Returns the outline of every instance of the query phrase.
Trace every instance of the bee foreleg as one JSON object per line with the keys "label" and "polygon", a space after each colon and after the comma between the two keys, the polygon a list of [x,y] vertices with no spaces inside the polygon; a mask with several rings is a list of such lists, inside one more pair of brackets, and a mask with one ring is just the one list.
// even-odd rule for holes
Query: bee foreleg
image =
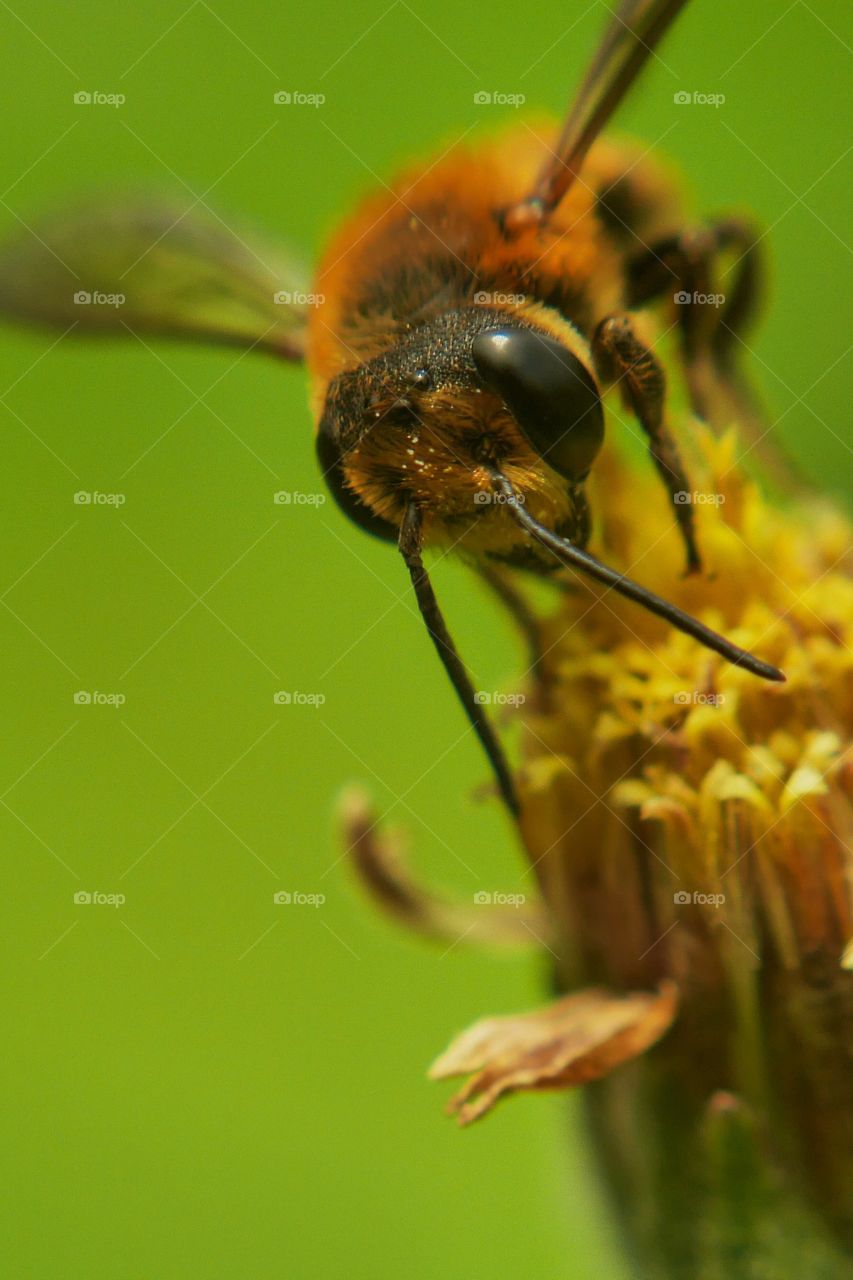
{"label": "bee foreleg", "polygon": [[701,563],[695,539],[692,505],[684,495],[689,494],[689,485],[676,443],[666,424],[664,412],[666,382],[663,367],[653,354],[636,336],[630,315],[616,314],[604,319],[596,329],[592,343],[592,355],[602,379],[619,385],[625,402],[638,419],[649,440],[650,454],[667,490],[686,549],[688,573],[700,570]]}
{"label": "bee foreleg", "polygon": [[415,503],[409,503],[401,524],[398,545],[410,574],[420,612],[444,667],[493,768],[500,792],[511,813],[517,818],[520,809],[510,769],[505,754],[480,701],[477,697],[469,676],[446,626],[422,559],[421,512]]}

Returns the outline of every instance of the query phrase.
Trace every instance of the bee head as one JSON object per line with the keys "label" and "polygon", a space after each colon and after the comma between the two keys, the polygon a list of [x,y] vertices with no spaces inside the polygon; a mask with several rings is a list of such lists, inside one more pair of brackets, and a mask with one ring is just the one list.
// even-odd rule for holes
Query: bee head
{"label": "bee head", "polygon": [[446,313],[412,328],[383,353],[336,378],[329,386],[318,434],[318,454],[333,493],[348,515],[363,527],[386,538],[397,538],[396,510],[410,500],[418,501],[427,509],[442,504],[452,510],[455,495],[470,510],[473,473],[483,465],[508,465],[557,474],[553,479],[576,487],[585,477],[604,439],[603,411],[596,382],[582,356],[522,315],[476,306]]}

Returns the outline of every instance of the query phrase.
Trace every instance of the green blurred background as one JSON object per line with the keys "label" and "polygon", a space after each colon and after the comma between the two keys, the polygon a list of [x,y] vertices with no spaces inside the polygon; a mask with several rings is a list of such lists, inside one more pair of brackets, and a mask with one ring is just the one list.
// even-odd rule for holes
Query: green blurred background
{"label": "green blurred background", "polygon": [[[468,899],[480,889],[522,893],[531,886],[498,807],[473,798],[485,767],[406,598],[402,567],[331,508],[273,506],[274,490],[319,491],[303,375],[259,358],[169,346],[86,346],[3,329],[0,376],[5,495],[2,511],[2,866],[4,1273],[17,1278],[326,1277],[622,1277],[572,1103],[558,1097],[517,1100],[462,1134],[440,1115],[446,1088],[426,1083],[424,1069],[453,1033],[481,1015],[527,1008],[546,998],[545,961],[424,945],[379,919],[349,878],[334,828],[335,800],[350,779],[365,783],[388,818],[408,827],[419,871]],[[158,0],[132,12],[98,0],[67,7],[34,0],[2,6],[3,224],[9,231],[83,190],[142,184],[195,196],[285,237],[310,259],[358,195],[411,156],[513,116],[512,108],[474,107],[474,92],[525,93],[529,108],[561,109],[605,16],[600,3],[462,6],[452,0],[360,4]],[[694,0],[619,121],[684,164],[701,210],[750,207],[769,229],[773,287],[751,361],[789,444],[817,480],[842,493],[851,483],[847,434],[849,250],[843,242],[850,27],[844,0],[774,7]],[[509,683],[523,656],[502,617],[462,569],[444,560],[435,574],[439,593],[480,688]],[[323,108],[273,106],[280,89],[326,94]],[[276,889],[325,894],[322,908],[274,906]],[[276,689],[324,693],[324,706],[274,706]],[[73,505],[76,490],[125,494],[124,507]],[[674,106],[677,90],[726,94],[724,106]],[[73,105],[78,90],[126,94],[122,107]],[[125,894],[124,906],[74,905],[77,890]],[[74,705],[76,690],[124,694],[124,706]]]}

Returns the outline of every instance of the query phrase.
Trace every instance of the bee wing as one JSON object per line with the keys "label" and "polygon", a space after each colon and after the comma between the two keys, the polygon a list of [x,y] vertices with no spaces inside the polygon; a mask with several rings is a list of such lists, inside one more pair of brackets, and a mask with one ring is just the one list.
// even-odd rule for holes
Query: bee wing
{"label": "bee wing", "polygon": [[125,336],[135,330],[179,338],[250,348],[256,346],[294,362],[303,359],[306,312],[303,271],[256,238],[243,238],[212,214],[153,199],[112,197],[40,222],[0,249],[0,311],[11,318],[90,335]]}
{"label": "bee wing", "polygon": [[554,152],[541,171],[532,192],[506,215],[507,226],[544,222],[558,205],[578,174],[588,151],[633,83],[672,22],[688,0],[623,0],[614,12],[571,105]]}

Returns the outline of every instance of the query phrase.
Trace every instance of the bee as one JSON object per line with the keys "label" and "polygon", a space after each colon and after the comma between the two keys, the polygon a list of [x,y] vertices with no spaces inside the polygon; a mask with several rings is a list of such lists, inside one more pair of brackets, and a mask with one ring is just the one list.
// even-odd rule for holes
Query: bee
{"label": "bee", "polygon": [[[399,547],[428,633],[491,763],[501,796],[514,815],[520,807],[505,754],[444,622],[422,557],[425,546],[453,547],[491,574],[517,569],[549,577],[567,568],[596,579],[761,679],[783,680],[783,673],[599,560],[587,549],[592,524],[584,485],[605,438],[605,395],[619,396],[644,433],[692,573],[701,568],[686,472],[670,425],[664,368],[642,335],[642,312],[656,308],[673,316],[692,409],[714,423],[754,412],[734,361],[734,345],[753,311],[759,275],[754,232],[735,217],[685,227],[673,185],[639,149],[611,143],[600,134],[687,0],[622,0],[610,19],[560,130],[542,138],[527,125],[409,173],[363,203],[333,237],[319,266],[315,306],[294,288],[294,269],[216,222],[150,200],[102,203],[40,225],[34,238],[0,255],[0,307],[13,317],[98,334],[140,331],[255,348],[308,366],[319,463],[334,500],[360,528]],[[709,288],[717,258],[734,249],[738,273],[722,310]],[[122,307],[78,306],[79,282],[125,299]]]}

